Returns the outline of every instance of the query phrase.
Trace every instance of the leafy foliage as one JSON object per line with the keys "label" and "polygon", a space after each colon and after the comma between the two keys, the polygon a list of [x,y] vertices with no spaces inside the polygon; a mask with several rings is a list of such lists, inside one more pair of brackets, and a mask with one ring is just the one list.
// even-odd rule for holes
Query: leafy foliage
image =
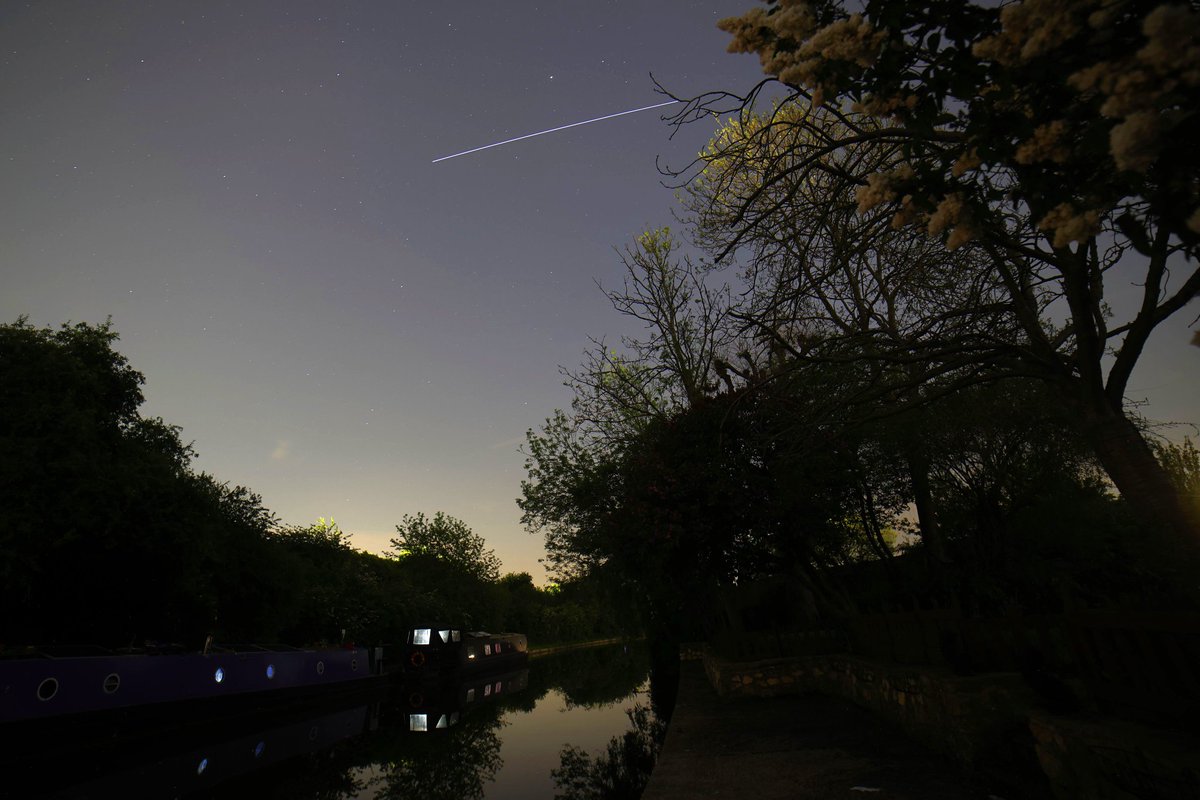
{"label": "leafy foliage", "polygon": [[0,492],[8,515],[0,539],[0,583],[6,609],[1,636],[7,640],[27,640],[36,636],[121,643],[174,635],[194,639],[221,625],[240,634],[264,622],[255,612],[256,573],[266,565],[266,535],[275,521],[256,495],[243,487],[231,487],[189,467],[194,451],[180,440],[178,427],[139,415],[144,378],[113,347],[118,335],[109,325],[78,324],[40,330],[23,319],[0,327]]}
{"label": "leafy foliage", "polygon": [[427,519],[422,512],[414,516],[405,515],[401,524],[395,527],[400,536],[390,541],[399,556],[426,556],[449,563],[472,577],[485,581],[495,581],[499,579],[500,561],[491,550],[486,548],[484,540],[476,534],[462,521],[438,511],[432,519]]}

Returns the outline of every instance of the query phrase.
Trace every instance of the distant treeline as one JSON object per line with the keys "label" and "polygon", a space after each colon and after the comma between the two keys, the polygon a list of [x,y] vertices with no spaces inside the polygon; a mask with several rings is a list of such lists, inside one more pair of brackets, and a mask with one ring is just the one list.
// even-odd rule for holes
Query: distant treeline
{"label": "distant treeline", "polygon": [[390,558],[357,551],[332,519],[304,527],[282,525],[250,489],[225,483],[190,466],[195,453],[175,425],[139,415],[144,379],[113,346],[119,336],[109,323],[38,328],[23,319],[0,326],[0,498],[5,516],[0,531],[0,645],[91,643],[113,646],[139,645],[148,640],[198,645],[210,634],[224,641],[280,641],[294,644],[397,641],[409,623],[424,619],[476,629],[523,631],[534,641],[566,641],[614,634],[618,619],[598,580],[580,581],[540,590],[526,573],[499,575],[499,562],[465,524],[445,514],[404,516]]}

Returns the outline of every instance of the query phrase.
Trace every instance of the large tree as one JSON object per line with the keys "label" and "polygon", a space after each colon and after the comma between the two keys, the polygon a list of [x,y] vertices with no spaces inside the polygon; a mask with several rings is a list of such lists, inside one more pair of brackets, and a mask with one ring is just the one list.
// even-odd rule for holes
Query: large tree
{"label": "large tree", "polygon": [[242,638],[262,634],[272,586],[266,566],[266,535],[276,522],[257,496],[243,487],[231,487],[191,468],[193,449],[181,440],[178,427],[139,414],[144,379],[115,348],[117,334],[110,324],[70,324],[55,328],[38,328],[23,319],[0,326],[0,500],[5,510],[5,525],[0,530],[0,640],[11,642],[80,641],[125,644],[145,638],[184,639],[198,643],[207,632]]}
{"label": "large tree", "polygon": [[500,561],[491,549],[486,548],[484,539],[476,534],[464,522],[438,511],[431,520],[422,513],[404,516],[401,524],[396,526],[398,536],[390,541],[398,556],[428,556],[452,565],[480,581],[495,582],[500,578]]}
{"label": "large tree", "polygon": [[[915,4],[899,0],[873,0],[853,14],[842,2],[780,0],[721,23],[733,36],[732,51],[755,52],[785,92],[770,123],[751,132],[775,158],[759,181],[733,198],[730,233],[717,255],[727,256],[759,233],[764,222],[791,214],[798,177],[821,174],[857,184],[858,212],[889,215],[891,226],[928,235],[967,262],[961,275],[1003,301],[1001,334],[976,352],[974,364],[989,374],[1033,377],[1051,384],[1076,416],[1108,475],[1147,524],[1146,544],[1160,554],[1195,560],[1200,552],[1200,521],[1174,489],[1127,410],[1124,397],[1130,376],[1154,329],[1200,292],[1200,188],[1196,142],[1200,135],[1200,49],[1195,45],[1200,17],[1191,6],[1138,2],[1028,0],[992,9],[960,0]],[[1127,320],[1113,321],[1105,286],[1119,272],[1142,287],[1142,300]],[[730,99],[726,94],[695,98],[679,119],[707,116]],[[842,154],[866,144],[887,158],[841,163]],[[937,327],[909,339],[937,348]],[[733,104],[745,109],[761,87]],[[784,131],[792,144],[771,144]]]}

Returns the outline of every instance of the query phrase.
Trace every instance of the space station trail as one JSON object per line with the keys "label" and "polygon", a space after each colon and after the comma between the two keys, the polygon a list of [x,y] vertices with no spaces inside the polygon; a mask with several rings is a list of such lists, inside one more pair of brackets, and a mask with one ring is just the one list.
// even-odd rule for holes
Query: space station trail
{"label": "space station trail", "polygon": [[436,163],[527,139],[609,119],[675,104],[683,101],[672,100],[660,103],[614,113],[515,137],[434,159],[430,163]]}

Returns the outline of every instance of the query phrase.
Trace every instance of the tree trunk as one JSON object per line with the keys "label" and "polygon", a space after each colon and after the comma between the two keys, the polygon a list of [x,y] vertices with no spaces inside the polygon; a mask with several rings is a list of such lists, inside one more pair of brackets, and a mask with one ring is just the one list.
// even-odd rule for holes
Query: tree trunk
{"label": "tree trunk", "polygon": [[1146,547],[1152,557],[1161,563],[1171,565],[1187,585],[1195,585],[1200,578],[1196,571],[1200,566],[1200,520],[1183,500],[1137,428],[1122,411],[1105,403],[1089,405],[1084,411],[1084,431],[1099,460],[1116,487],[1135,513],[1147,526]]}
{"label": "tree trunk", "polygon": [[937,518],[929,480],[929,460],[921,444],[913,444],[907,448],[906,458],[921,537],[926,548],[929,560],[936,568],[949,562],[944,540]]}

